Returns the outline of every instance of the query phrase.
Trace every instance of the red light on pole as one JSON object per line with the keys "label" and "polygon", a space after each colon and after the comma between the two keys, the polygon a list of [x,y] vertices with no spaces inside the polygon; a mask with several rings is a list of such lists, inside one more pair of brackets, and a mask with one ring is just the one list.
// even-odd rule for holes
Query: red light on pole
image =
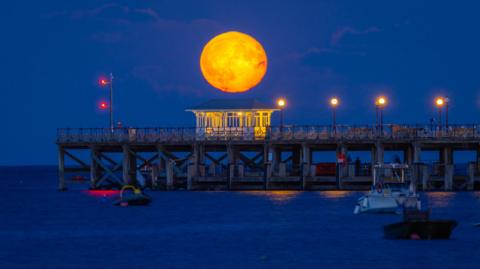
{"label": "red light on pole", "polygon": [[113,78],[114,78],[112,73],[110,73],[109,79],[102,77],[99,78],[98,82],[101,87],[105,87],[109,86],[109,92],[110,90],[109,99],[109,103],[103,102],[100,105],[101,110],[109,108],[110,120],[110,126],[112,133],[114,128],[113,121]]}
{"label": "red light on pole", "polygon": [[99,81],[99,85],[103,87],[108,85],[109,83],[109,81],[108,80],[104,78],[100,78]]}
{"label": "red light on pole", "polygon": [[99,105],[100,109],[104,110],[108,108],[108,103],[104,101],[101,101]]}

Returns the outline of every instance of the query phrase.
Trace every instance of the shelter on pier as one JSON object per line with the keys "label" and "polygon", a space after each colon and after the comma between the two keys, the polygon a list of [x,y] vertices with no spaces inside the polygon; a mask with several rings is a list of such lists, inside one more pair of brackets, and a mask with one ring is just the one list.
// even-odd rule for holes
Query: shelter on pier
{"label": "shelter on pier", "polygon": [[186,110],[194,113],[196,118],[196,137],[203,137],[212,138],[235,137],[262,138],[266,136],[267,128],[271,122],[271,114],[279,109],[260,102],[255,99],[213,99]]}

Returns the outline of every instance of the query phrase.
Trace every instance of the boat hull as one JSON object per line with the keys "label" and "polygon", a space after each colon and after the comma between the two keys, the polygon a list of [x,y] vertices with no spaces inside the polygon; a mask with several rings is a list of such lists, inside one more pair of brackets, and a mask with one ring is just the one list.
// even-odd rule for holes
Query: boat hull
{"label": "boat hull", "polygon": [[373,213],[394,214],[399,212],[402,207],[409,208],[415,208],[420,209],[420,205],[419,203],[418,196],[400,196],[384,195],[368,194],[368,195],[361,197],[358,202],[357,206],[354,211],[354,213]]}
{"label": "boat hull", "polygon": [[457,226],[457,222],[452,220],[439,220],[437,221],[410,221],[395,223],[388,225],[384,226],[384,234],[385,238],[392,239],[449,239],[452,231]]}
{"label": "boat hull", "polygon": [[150,204],[151,200],[151,198],[143,194],[136,194],[138,195],[133,195],[119,200],[114,203],[114,205],[119,205],[138,206],[142,206]]}

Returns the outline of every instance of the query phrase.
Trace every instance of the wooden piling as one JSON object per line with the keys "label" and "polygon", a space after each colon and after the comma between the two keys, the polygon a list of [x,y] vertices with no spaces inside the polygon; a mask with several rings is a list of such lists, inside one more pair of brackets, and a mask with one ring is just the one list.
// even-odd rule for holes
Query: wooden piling
{"label": "wooden piling", "polygon": [[428,183],[430,178],[430,174],[429,171],[428,166],[424,165],[422,165],[422,190],[424,191],[428,190]]}
{"label": "wooden piling", "polygon": [[169,190],[173,190],[174,184],[174,171],[173,167],[176,161],[169,159],[167,163],[166,174],[166,189]]}
{"label": "wooden piling", "polygon": [[63,191],[66,190],[65,179],[65,154],[64,149],[60,146],[58,146],[58,167],[59,185],[59,190]]}
{"label": "wooden piling", "polygon": [[96,150],[95,147],[92,146],[90,149],[91,155],[90,162],[91,160],[90,171],[90,187],[91,189],[95,189],[97,188],[98,176],[99,172],[98,169],[98,165],[96,159],[98,159],[98,155]]}
{"label": "wooden piling", "polygon": [[475,176],[476,164],[474,163],[469,163],[468,165],[468,169],[467,186],[467,190],[474,190]]}
{"label": "wooden piling", "polygon": [[122,147],[123,158],[122,159],[122,176],[124,186],[129,184],[130,172],[130,156],[129,147],[127,144],[123,144]]}
{"label": "wooden piling", "polygon": [[235,162],[235,154],[231,144],[227,144],[226,148],[227,154],[228,163],[227,168],[228,166],[227,175],[227,189],[230,190],[232,189],[233,180],[234,176]]}
{"label": "wooden piling", "polygon": [[453,165],[451,164],[446,164],[445,166],[444,183],[444,190],[447,191],[451,191],[453,186]]}
{"label": "wooden piling", "polygon": [[301,174],[302,188],[304,191],[307,187],[307,180],[310,175],[309,173],[310,171],[311,155],[311,151],[309,147],[306,143],[302,143],[301,165],[300,170],[301,168]]}

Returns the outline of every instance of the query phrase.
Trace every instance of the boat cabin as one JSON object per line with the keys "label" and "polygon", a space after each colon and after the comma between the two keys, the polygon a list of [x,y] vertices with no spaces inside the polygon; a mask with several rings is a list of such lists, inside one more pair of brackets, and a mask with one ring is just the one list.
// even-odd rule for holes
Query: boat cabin
{"label": "boat cabin", "polygon": [[279,109],[262,103],[254,99],[214,99],[185,110],[193,112],[196,118],[196,134],[197,138],[235,138],[235,137],[248,139],[265,137],[267,133],[267,128],[271,123],[271,114]]}

